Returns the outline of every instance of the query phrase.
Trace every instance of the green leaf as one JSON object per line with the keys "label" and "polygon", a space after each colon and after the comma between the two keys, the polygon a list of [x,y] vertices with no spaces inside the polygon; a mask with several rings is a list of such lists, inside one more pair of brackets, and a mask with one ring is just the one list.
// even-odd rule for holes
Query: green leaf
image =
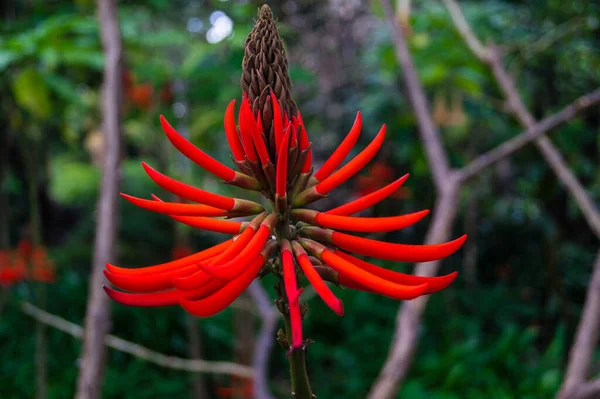
{"label": "green leaf", "polygon": [[20,58],[22,56],[17,52],[4,50],[0,50],[0,72],[6,69],[12,63]]}
{"label": "green leaf", "polygon": [[14,80],[12,88],[16,100],[18,104],[36,117],[42,120],[48,119],[52,110],[52,105],[50,99],[50,93],[46,82],[41,74],[31,67],[21,71]]}

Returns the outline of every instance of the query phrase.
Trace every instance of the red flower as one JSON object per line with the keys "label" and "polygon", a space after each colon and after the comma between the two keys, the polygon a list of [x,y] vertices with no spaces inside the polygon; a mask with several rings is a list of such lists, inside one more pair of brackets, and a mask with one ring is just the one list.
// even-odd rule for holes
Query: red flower
{"label": "red flower", "polygon": [[[226,183],[260,193],[268,199],[271,208],[268,212],[258,203],[208,192],[165,176],[144,163],[142,165],[151,179],[164,189],[195,204],[163,202],[155,196],[152,201],[122,194],[125,199],[147,210],[165,214],[178,221],[198,228],[235,235],[232,239],[201,252],[170,262],[138,269],[128,269],[108,264],[105,274],[109,281],[126,292],[105,288],[110,297],[123,304],[135,306],[164,306],[179,305],[190,313],[200,317],[211,316],[223,310],[237,298],[259,274],[270,272],[281,278],[285,295],[285,311],[291,319],[292,335],[291,349],[302,346],[301,311],[299,301],[302,289],[298,287],[298,274],[304,274],[327,305],[338,315],[344,314],[343,305],[323,280],[354,289],[377,293],[394,299],[407,300],[438,291],[452,283],[458,273],[437,277],[421,277],[391,271],[354,257],[350,253],[402,262],[428,262],[446,257],[457,251],[465,241],[466,235],[450,242],[433,245],[410,245],[381,242],[337,231],[360,232],[386,232],[408,227],[428,215],[427,211],[392,217],[364,218],[350,216],[394,194],[406,179],[407,175],[374,190],[365,196],[326,212],[308,210],[305,206],[325,196],[365,167],[374,157],[384,142],[386,131],[385,124],[374,139],[354,158],[340,166],[356,144],[362,125],[360,113],[348,135],[321,168],[312,175],[311,146],[300,114],[288,115],[281,110],[280,103],[271,92],[272,135],[265,134],[260,112],[255,117],[245,95],[240,108],[239,129],[234,118],[234,100],[229,105],[225,114],[225,133],[239,172],[215,160],[181,136],[161,117],[162,127],[169,141],[182,153],[194,162]],[[391,171],[387,167],[375,172],[387,180]],[[232,217],[250,217],[245,221],[232,221]]]}
{"label": "red flower", "polygon": [[10,286],[24,280],[31,279],[36,281],[49,283],[55,281],[55,270],[54,263],[47,257],[47,253],[44,247],[34,247],[29,240],[24,239],[19,242],[16,250],[0,251],[0,285]]}
{"label": "red flower", "polygon": [[6,287],[11,286],[25,279],[26,275],[26,266],[24,261],[19,257],[15,255],[19,254],[15,251],[0,251],[0,286],[4,286]]}

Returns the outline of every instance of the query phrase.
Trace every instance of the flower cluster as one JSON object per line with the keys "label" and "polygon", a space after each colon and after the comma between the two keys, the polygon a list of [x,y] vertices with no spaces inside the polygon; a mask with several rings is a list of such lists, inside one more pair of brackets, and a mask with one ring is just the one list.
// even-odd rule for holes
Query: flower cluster
{"label": "flower cluster", "polygon": [[[186,157],[227,184],[262,193],[269,203],[268,211],[259,203],[212,193],[173,179],[142,163],[147,174],[156,184],[175,195],[193,203],[164,202],[155,196],[148,200],[121,194],[125,199],[142,208],[167,215],[178,221],[197,228],[234,235],[231,239],[198,253],[170,262],[138,269],[129,269],[108,264],[105,273],[108,280],[121,291],[105,287],[107,294],[116,301],[131,306],[164,306],[179,305],[198,318],[211,316],[225,309],[259,276],[272,273],[281,278],[283,295],[281,308],[291,321],[292,333],[291,348],[302,347],[301,310],[299,300],[302,290],[298,285],[298,276],[303,273],[326,304],[339,316],[344,312],[342,303],[325,282],[329,281],[339,286],[376,293],[400,300],[407,300],[438,291],[452,283],[457,273],[436,277],[422,277],[392,271],[360,259],[349,253],[399,262],[427,262],[447,257],[459,249],[467,236],[446,243],[431,245],[405,245],[378,241],[339,231],[363,233],[388,232],[410,226],[427,216],[428,210],[399,216],[362,218],[351,216],[383,200],[397,191],[409,175],[404,176],[362,197],[325,212],[319,212],[305,207],[322,198],[360,171],[372,160],[384,142],[386,131],[385,124],[374,139],[352,159],[341,165],[357,143],[363,123],[359,112],[349,133],[323,165],[313,174],[311,146],[300,112],[290,115],[280,107],[280,102],[272,91],[269,101],[273,116],[271,134],[264,131],[262,117],[253,113],[247,95],[242,100],[237,125],[234,116],[234,100],[228,105],[224,119],[225,133],[232,152],[237,171],[221,163],[200,150],[179,134],[161,117],[162,127],[169,141]],[[235,221],[230,218],[249,218],[245,221]]]}
{"label": "flower cluster", "polygon": [[28,239],[22,239],[15,250],[0,251],[0,286],[11,286],[19,282],[27,280],[32,280],[47,283],[55,282],[55,264],[48,258],[46,249],[43,247],[34,247]]}

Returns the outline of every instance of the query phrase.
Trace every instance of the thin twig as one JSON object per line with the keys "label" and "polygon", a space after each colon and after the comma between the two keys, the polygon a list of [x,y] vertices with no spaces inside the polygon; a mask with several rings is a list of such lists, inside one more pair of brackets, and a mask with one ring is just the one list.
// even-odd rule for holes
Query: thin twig
{"label": "thin twig", "polygon": [[489,57],[489,51],[478,39],[474,34],[469,24],[461,11],[459,6],[455,1],[449,0],[441,0],[443,2],[450,12],[456,28],[474,54],[481,60],[487,60]]}
{"label": "thin twig", "polygon": [[495,148],[487,152],[482,154],[458,171],[458,177],[460,181],[464,182],[477,175],[484,169],[510,155],[532,141],[537,139],[563,123],[571,119],[581,112],[588,109],[594,105],[600,103],[600,87],[592,92],[580,97],[572,103],[556,113],[535,124],[519,135],[501,144]]}
{"label": "thin twig", "polygon": [[[447,7],[451,17],[458,31],[474,53],[480,60],[489,65],[497,82],[505,97],[510,111],[525,128],[530,129],[534,127],[537,122],[525,106],[512,78],[504,68],[501,50],[493,43],[489,44],[484,53],[472,47],[473,43],[477,43],[477,47],[481,45],[470,28],[456,0],[442,0]],[[566,188],[580,208],[586,221],[595,235],[600,239],[600,213],[595,204],[556,148],[547,137],[540,136],[534,141],[546,161]]]}
{"label": "thin twig", "polygon": [[414,110],[417,119],[420,136],[424,146],[428,161],[429,166],[432,172],[434,182],[437,192],[441,192],[445,183],[450,170],[448,158],[443,146],[439,133],[431,116],[429,106],[407,46],[404,34],[395,17],[389,0],[382,1],[387,19],[394,33],[394,43],[396,51],[396,56],[405,76],[404,83],[406,87],[409,100]]}
{"label": "thin twig", "polygon": [[[228,374],[246,378],[253,378],[254,374],[253,369],[250,367],[229,362],[224,362],[200,360],[193,360],[166,355],[112,335],[106,335],[104,339],[104,344],[109,347],[166,368],[198,373],[217,374]],[[62,318],[44,311],[27,302],[22,302],[21,307],[22,311],[36,320],[66,333],[81,340],[84,336],[84,330],[81,326],[68,321]]]}

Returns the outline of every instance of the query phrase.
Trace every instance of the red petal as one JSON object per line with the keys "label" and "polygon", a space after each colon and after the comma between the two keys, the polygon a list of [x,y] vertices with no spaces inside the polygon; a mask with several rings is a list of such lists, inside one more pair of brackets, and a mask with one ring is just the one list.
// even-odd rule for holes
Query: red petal
{"label": "red petal", "polygon": [[205,204],[214,207],[227,210],[231,210],[235,204],[235,199],[216,194],[185,184],[160,173],[152,168],[143,161],[142,165],[149,176],[154,182],[164,189],[185,199]]}
{"label": "red petal", "polygon": [[226,249],[230,245],[233,243],[233,239],[229,239],[229,240],[190,256],[185,257],[177,260],[161,264],[134,269],[115,266],[110,264],[106,264],[107,269],[114,274],[138,276],[162,273],[178,269],[195,264],[201,261],[209,259],[217,255]]}
{"label": "red petal", "polygon": [[198,265],[205,271],[217,278],[229,280],[233,279],[238,276],[246,269],[249,264],[260,252],[263,248],[270,234],[270,228],[263,224],[262,224],[247,246],[233,259],[225,264],[216,265]]}
{"label": "red petal", "polygon": [[224,121],[225,130],[228,141],[234,157],[237,161],[241,161],[245,159],[245,154],[240,140],[235,122],[234,116],[234,112],[235,100],[232,100],[229,104],[226,111]]}
{"label": "red petal", "polygon": [[271,90],[271,99],[273,111],[273,125],[275,141],[276,148],[276,152],[279,153],[279,149],[284,135],[284,127],[281,112],[278,101],[275,96],[275,95]]}
{"label": "red petal", "polygon": [[201,300],[196,300],[180,299],[180,305],[188,312],[198,317],[208,317],[216,314],[223,310],[233,302],[250,284],[254,279],[260,270],[265,260],[260,254],[251,261],[250,267],[246,270],[237,278],[227,283],[223,288],[211,295]]}
{"label": "red petal", "polygon": [[276,175],[276,194],[283,198],[286,194],[287,178],[288,158],[289,146],[290,129],[289,125],[282,140],[278,154],[277,162]]}
{"label": "red petal", "polygon": [[250,162],[256,163],[258,159],[252,140],[252,124],[255,124],[252,114],[248,100],[245,96],[240,109],[239,126],[242,143],[245,153],[247,157]]}
{"label": "red petal", "polygon": [[362,125],[362,118],[360,112],[358,112],[354,123],[349,133],[339,146],[319,170],[315,173],[314,177],[320,182],[327,178],[341,163],[350,152],[358,139]]}
{"label": "red petal", "polygon": [[221,216],[225,216],[228,214],[225,210],[205,205],[195,204],[187,204],[167,202],[160,202],[138,198],[122,193],[121,196],[138,207],[151,211],[164,214],[188,216],[202,216],[206,217]]}
{"label": "red petal", "polygon": [[312,149],[309,149],[307,156],[301,169],[301,173],[305,174],[310,172],[312,165]]}
{"label": "red petal", "polygon": [[318,193],[322,194],[326,194],[328,193],[351,177],[364,167],[376,154],[384,142],[386,128],[384,124],[380,131],[373,141],[362,151],[358,155],[337,171],[317,184],[315,187]]}
{"label": "red petal", "polygon": [[173,279],[176,278],[189,275],[197,271],[197,267],[193,265],[179,269],[162,273],[137,276],[114,274],[107,270],[103,270],[106,277],[112,284],[121,289],[134,292],[147,292],[158,291],[173,288]]}
{"label": "red petal", "polygon": [[462,245],[466,239],[467,235],[446,243],[430,245],[418,245],[396,244],[378,241],[337,232],[333,232],[331,238],[333,244],[347,251],[377,258],[402,262],[425,262],[432,261],[444,258],[456,252]]}
{"label": "red petal", "polygon": [[407,179],[410,176],[407,174],[384,187],[356,200],[325,212],[327,214],[344,216],[355,214],[376,204],[388,197],[397,191],[400,187]]}
{"label": "red petal", "polygon": [[235,171],[214,159],[195,146],[183,137],[169,124],[161,114],[160,119],[164,132],[171,143],[183,154],[199,166],[225,181],[231,181],[235,176]]}
{"label": "red petal", "polygon": [[[381,278],[400,284],[409,285],[418,285],[426,283],[428,286],[426,293],[432,293],[445,288],[453,282],[458,274],[457,271],[444,276],[432,277],[416,276],[414,275],[401,273],[386,269],[367,262],[335,249],[334,253],[344,259],[352,263],[358,267]],[[339,282],[343,285],[347,285],[341,281]]]}
{"label": "red petal", "polygon": [[422,211],[405,215],[390,217],[364,218],[332,215],[324,213],[318,213],[315,220],[317,224],[323,227],[358,232],[387,232],[402,229],[410,226],[416,223],[426,216],[430,212],[427,210]]}
{"label": "red petal", "polygon": [[301,292],[297,287],[296,277],[295,272],[292,254],[289,248],[289,243],[286,239],[287,248],[282,246],[283,249],[281,254],[283,266],[284,283],[290,312],[292,336],[292,349],[302,347],[302,337],[301,314],[298,298]]}
{"label": "red petal", "polygon": [[314,288],[317,293],[322,299],[337,315],[342,316],[344,312],[343,304],[341,300],[335,296],[315,269],[309,258],[300,245],[296,243],[292,243],[295,257],[307,278]]}
{"label": "red petal", "polygon": [[298,111],[298,120],[301,126],[300,139],[299,150],[304,150],[308,148],[310,144],[307,132],[301,116],[300,111]]}
{"label": "red petal", "polygon": [[111,299],[123,305],[139,307],[160,307],[177,305],[179,302],[179,294],[176,289],[162,292],[138,294],[127,293],[115,290],[104,285],[104,290]]}
{"label": "red petal", "polygon": [[214,219],[203,217],[180,216],[170,215],[171,218],[187,225],[197,228],[205,230],[229,234],[239,234],[243,227],[242,222],[237,222],[226,220]]}
{"label": "red petal", "polygon": [[339,272],[348,276],[360,284],[378,293],[400,300],[410,300],[424,294],[428,288],[427,284],[417,285],[402,285],[388,281],[365,271],[359,268],[353,264],[338,256],[326,248],[321,254],[321,258],[326,264]]}

